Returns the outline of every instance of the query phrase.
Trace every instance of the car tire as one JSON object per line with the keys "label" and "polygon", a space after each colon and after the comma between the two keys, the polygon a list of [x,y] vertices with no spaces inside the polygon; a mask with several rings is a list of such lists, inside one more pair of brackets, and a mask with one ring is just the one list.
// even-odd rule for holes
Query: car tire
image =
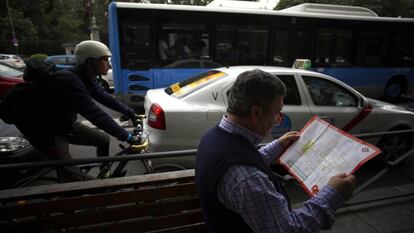
{"label": "car tire", "polygon": [[[25,147],[13,152],[6,152],[8,153],[2,152],[0,154],[0,164],[9,164],[29,162],[33,162],[45,159],[44,158],[41,153],[36,150],[33,146],[29,144]],[[8,177],[8,178],[0,180],[0,189],[13,188],[15,183],[21,179],[27,176],[31,169],[13,169],[11,170],[0,170],[0,177]]]}
{"label": "car tire", "polygon": [[[376,160],[381,164],[385,164],[390,161],[394,161],[403,155],[410,150],[411,150],[412,146],[412,136],[402,135],[394,135],[390,136],[386,136],[380,139],[378,146],[382,151],[382,153],[378,156]],[[395,129],[398,130],[402,130],[400,129]]]}
{"label": "car tire", "polygon": [[18,150],[14,152],[8,153],[0,153],[0,163],[3,164],[17,163],[30,162],[41,160],[42,156],[41,155],[32,145],[29,145],[25,147]]}

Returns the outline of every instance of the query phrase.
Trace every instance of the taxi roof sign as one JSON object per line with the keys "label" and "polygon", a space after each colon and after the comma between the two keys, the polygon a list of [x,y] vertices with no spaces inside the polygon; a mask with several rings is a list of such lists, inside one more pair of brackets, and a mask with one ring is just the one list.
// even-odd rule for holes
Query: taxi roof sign
{"label": "taxi roof sign", "polygon": [[311,67],[311,61],[308,59],[296,59],[294,63],[293,64],[292,68],[302,69],[309,70]]}

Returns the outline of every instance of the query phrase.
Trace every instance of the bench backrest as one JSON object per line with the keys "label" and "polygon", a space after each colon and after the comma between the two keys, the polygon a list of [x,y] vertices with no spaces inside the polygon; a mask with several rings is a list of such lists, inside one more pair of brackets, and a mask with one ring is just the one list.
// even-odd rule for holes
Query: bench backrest
{"label": "bench backrest", "polygon": [[194,182],[194,170],[181,171],[110,179],[32,187],[20,189],[0,191],[0,228],[2,232],[127,232],[203,232],[205,228]]}

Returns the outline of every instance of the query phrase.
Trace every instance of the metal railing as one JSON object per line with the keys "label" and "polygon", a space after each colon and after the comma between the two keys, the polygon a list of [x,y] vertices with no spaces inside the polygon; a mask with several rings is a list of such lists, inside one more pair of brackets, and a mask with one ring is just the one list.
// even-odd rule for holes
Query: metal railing
{"label": "metal railing", "polygon": [[[90,158],[85,158],[66,160],[54,160],[46,161],[26,162],[22,163],[2,164],[0,166],[0,170],[9,169],[27,169],[31,168],[54,167],[59,167],[69,165],[78,165],[98,163],[113,162],[127,161],[147,159],[166,158],[172,157],[191,156],[197,153],[197,149],[191,149],[187,150],[182,150],[163,152],[156,152],[135,154],[131,154],[119,156],[100,157]],[[352,135],[361,139],[369,138],[373,138],[387,136],[391,136],[405,134],[413,134],[414,130],[399,130],[395,131],[376,133],[358,134]],[[405,154],[394,161],[388,163],[389,166],[394,166],[410,156],[409,152],[414,152],[410,151]]]}
{"label": "metal railing", "polygon": [[[134,154],[131,154],[119,156],[89,158],[65,160],[43,161],[29,162],[22,163],[4,164],[0,164],[0,171],[10,169],[29,169],[33,168],[56,167],[60,167],[74,165],[79,165],[99,163],[128,161],[137,160],[150,159],[163,158],[187,156],[193,156],[197,153],[197,149],[191,149],[189,150],[184,150],[164,152],[158,152]],[[363,184],[359,185],[355,191],[355,195],[360,192],[385,174],[395,166],[414,154],[414,149],[411,150],[400,156],[396,160],[387,162],[385,167]],[[413,134],[414,130],[397,130],[399,131],[394,131],[378,133],[358,134],[353,136],[363,139],[387,136],[392,136],[404,134]]]}
{"label": "metal railing", "polygon": [[191,156],[197,153],[197,149],[192,149],[190,150],[184,150],[164,152],[141,153],[139,154],[131,154],[119,156],[100,157],[92,158],[85,158],[66,160],[56,160],[46,161],[28,162],[20,163],[4,164],[0,165],[0,170],[9,169],[28,169],[32,168],[55,167],[59,167],[71,165],[78,165],[99,163],[112,162],[130,161],[135,160],[150,159],[163,158],[185,156]]}

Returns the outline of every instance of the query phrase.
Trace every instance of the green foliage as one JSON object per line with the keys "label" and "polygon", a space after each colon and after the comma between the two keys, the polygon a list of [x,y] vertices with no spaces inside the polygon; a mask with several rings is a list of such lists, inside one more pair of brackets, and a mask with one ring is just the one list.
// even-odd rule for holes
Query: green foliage
{"label": "green foliage", "polygon": [[[64,53],[64,44],[75,44],[82,40],[89,39],[89,29],[92,15],[96,18],[96,23],[101,35],[101,41],[108,44],[108,6],[111,1],[107,0],[64,0],[8,0],[14,26],[15,33],[19,43],[18,52],[11,42],[13,37],[5,0],[0,0],[0,52],[5,53],[16,53],[26,55],[37,53],[52,54],[60,54]],[[414,18],[414,0],[304,0],[281,0],[275,9],[279,10],[306,2],[315,3],[334,4],[360,6],[366,7],[374,11],[380,16],[399,17],[410,17]],[[138,2],[168,4],[206,5],[213,0],[134,0]],[[130,0],[124,0],[130,2],[135,2]],[[89,8],[86,6],[90,4]]]}
{"label": "green foliage", "polygon": [[29,55],[33,53],[38,53],[59,54],[64,53],[64,44],[70,43],[75,44],[82,40],[89,38],[89,17],[85,18],[84,1],[80,0],[67,0],[63,1],[49,0],[9,0],[9,4],[16,36],[19,41],[19,51],[16,52],[14,47],[11,42],[12,36],[11,24],[9,19],[5,0],[2,0],[0,10],[0,51],[5,52]]}
{"label": "green foliage", "polygon": [[[37,40],[39,37],[38,33],[32,21],[24,16],[23,12],[16,9],[10,8],[10,12],[13,16],[13,23],[15,31],[16,38],[17,38],[20,44],[27,39]],[[9,18],[7,16],[7,11],[3,15],[6,17],[0,17],[0,51],[5,50],[4,52],[15,53],[13,45],[11,42],[13,35],[11,31],[10,22]],[[8,47],[11,49],[3,49],[4,44],[8,45],[4,47]]]}
{"label": "green foliage", "polygon": [[34,58],[42,60],[46,59],[48,56],[47,54],[34,54],[30,56],[30,58]]}

